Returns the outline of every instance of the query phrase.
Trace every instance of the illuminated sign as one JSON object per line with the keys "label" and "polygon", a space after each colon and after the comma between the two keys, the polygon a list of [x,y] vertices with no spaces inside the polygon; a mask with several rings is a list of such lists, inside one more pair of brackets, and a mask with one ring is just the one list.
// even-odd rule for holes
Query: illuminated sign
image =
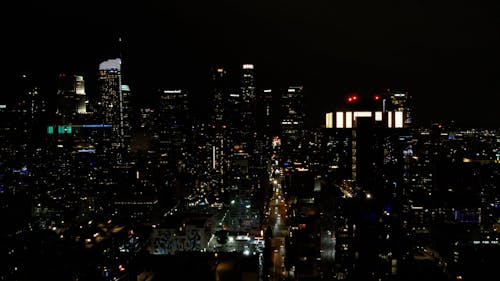
{"label": "illuminated sign", "polygon": [[57,134],[72,134],[73,130],[73,128],[81,128],[79,127],[88,128],[110,128],[113,126],[110,124],[85,124],[83,125],[63,125],[51,126],[47,126],[47,134],[54,134],[55,132],[56,127],[57,129]]}
{"label": "illuminated sign", "polygon": [[113,126],[110,124],[87,124],[83,125],[80,125],[85,128],[85,127],[90,128],[103,128],[101,127],[109,128]]}
{"label": "illuminated sign", "polygon": [[58,134],[71,134],[72,132],[72,127],[70,126],[58,126]]}
{"label": "illuminated sign", "polygon": [[254,69],[254,65],[252,64],[243,64],[243,69]]}
{"label": "illuminated sign", "polygon": [[76,151],[79,153],[95,153],[95,149],[80,149]]}

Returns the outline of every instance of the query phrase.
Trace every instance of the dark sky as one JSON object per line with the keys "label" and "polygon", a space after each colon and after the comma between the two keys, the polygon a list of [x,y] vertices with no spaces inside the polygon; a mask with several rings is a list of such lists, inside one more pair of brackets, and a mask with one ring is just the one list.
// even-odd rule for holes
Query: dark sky
{"label": "dark sky", "polygon": [[257,71],[258,87],[297,85],[304,85],[307,92],[307,100],[314,118],[321,121],[321,113],[333,109],[345,94],[352,91],[374,92],[389,88],[406,90],[415,97],[419,117],[422,121],[449,119],[465,122],[473,117],[473,124],[500,125],[500,111],[496,102],[500,89],[500,27],[499,6],[496,1],[366,0],[335,1],[331,0],[300,1],[257,0],[195,1],[191,0],[145,1],[49,1],[20,1],[2,8],[1,24],[4,68],[13,71],[35,70],[49,76],[60,71],[76,72],[85,76],[91,88],[100,60],[118,55],[116,40],[120,35],[124,38],[123,55],[126,79],[136,93],[146,98],[151,90],[159,86],[169,87],[184,86],[194,89],[193,94],[203,96],[202,86],[208,75],[210,65],[219,64],[238,69],[240,63],[255,63]]}

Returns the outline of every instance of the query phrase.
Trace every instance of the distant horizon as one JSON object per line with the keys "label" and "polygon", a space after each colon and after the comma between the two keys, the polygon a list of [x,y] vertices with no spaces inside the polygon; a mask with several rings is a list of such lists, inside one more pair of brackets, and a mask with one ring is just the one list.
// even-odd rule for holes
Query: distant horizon
{"label": "distant horizon", "polygon": [[[198,81],[194,81],[191,85],[185,80],[178,81],[174,83],[162,85],[160,81],[156,81],[156,84],[149,80],[135,79],[132,76],[134,72],[126,67],[122,70],[124,77],[123,84],[130,85],[133,100],[139,103],[140,106],[153,105],[147,102],[159,89],[182,89],[188,91],[191,107],[198,108],[205,106],[205,102],[209,99],[209,90],[208,83],[210,78],[209,73],[210,69],[214,67],[225,67],[230,73],[232,80],[233,88],[238,90],[239,76],[242,64],[228,66],[220,64],[216,64],[198,68]],[[277,90],[286,88],[290,86],[304,86],[306,109],[309,108],[306,113],[310,125],[315,124],[320,127],[324,124],[324,114],[328,112],[334,111],[336,107],[343,105],[345,96],[349,93],[357,92],[372,93],[379,93],[385,91],[386,87],[376,91],[368,91],[363,89],[360,91],[359,87],[345,90],[337,93],[329,99],[330,105],[316,101],[311,97],[309,85],[298,83],[290,83],[286,84],[286,81],[275,81],[265,80],[270,86],[260,84],[259,65],[255,64],[257,90],[270,89]],[[97,99],[97,76],[99,69],[99,63],[96,63],[94,71],[88,69],[72,70],[58,70],[46,71],[42,70],[28,71],[18,71],[9,75],[19,77],[24,74],[28,74],[33,75],[35,80],[42,88],[42,93],[51,91],[54,93],[45,93],[49,95],[55,96],[55,86],[58,74],[63,73],[70,75],[76,75],[83,76],[85,83],[85,90],[87,95],[92,100]],[[415,105],[414,109],[415,123],[423,127],[429,127],[434,123],[448,124],[454,122],[457,127],[470,128],[500,128],[500,119],[493,118],[488,120],[474,119],[467,120],[463,119],[436,115],[432,116],[429,112],[422,111],[422,106],[425,106],[419,98],[407,89],[400,88],[390,90],[409,92],[407,93],[414,98]],[[205,78],[201,74],[201,68],[205,68],[206,72]],[[314,109],[319,106],[323,109],[320,111]],[[9,79],[5,84],[9,85],[12,79]],[[132,73],[127,75],[128,70]],[[101,62],[107,61],[104,58]],[[93,71],[95,75],[90,75]],[[50,78],[53,77],[52,82]],[[2,95],[0,92],[0,99]]]}
{"label": "distant horizon", "polygon": [[[0,20],[4,27],[4,68],[15,71],[34,70],[42,73],[61,72],[74,72],[82,74],[90,86],[97,73],[98,64],[107,59],[119,57],[123,59],[125,80],[142,95],[156,87],[179,87],[202,88],[210,67],[221,63],[236,71],[239,64],[250,63],[256,65],[257,83],[260,88],[303,84],[306,88],[306,98],[315,113],[331,110],[328,105],[335,103],[348,92],[359,89],[372,92],[388,88],[405,90],[414,97],[420,118],[425,121],[451,119],[461,123],[486,124],[500,124],[500,113],[495,102],[500,90],[500,81],[497,70],[500,63],[500,21],[494,11],[498,10],[498,3],[455,2],[451,4],[410,1],[398,4],[363,1],[359,3],[337,2],[312,3],[301,1],[276,2],[256,1],[251,3],[170,1],[166,3],[140,2],[126,3],[115,1],[75,3],[58,1],[46,3],[28,0],[14,3]],[[202,90],[195,90],[196,94],[202,95]]]}

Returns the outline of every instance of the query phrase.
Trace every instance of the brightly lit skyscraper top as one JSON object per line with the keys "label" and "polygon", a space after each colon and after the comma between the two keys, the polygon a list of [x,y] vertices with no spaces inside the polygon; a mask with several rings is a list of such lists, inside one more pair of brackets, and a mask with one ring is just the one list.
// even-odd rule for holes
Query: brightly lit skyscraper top
{"label": "brightly lit skyscraper top", "polygon": [[99,70],[116,70],[120,71],[121,67],[121,59],[119,58],[115,58],[117,59],[109,59],[99,64]]}

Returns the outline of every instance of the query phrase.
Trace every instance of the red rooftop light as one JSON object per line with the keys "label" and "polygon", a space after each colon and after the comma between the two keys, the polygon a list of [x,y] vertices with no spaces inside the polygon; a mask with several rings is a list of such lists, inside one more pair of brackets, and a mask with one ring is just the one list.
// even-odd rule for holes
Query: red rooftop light
{"label": "red rooftop light", "polygon": [[350,103],[354,102],[358,100],[358,96],[356,95],[350,95],[347,99],[348,102]]}

